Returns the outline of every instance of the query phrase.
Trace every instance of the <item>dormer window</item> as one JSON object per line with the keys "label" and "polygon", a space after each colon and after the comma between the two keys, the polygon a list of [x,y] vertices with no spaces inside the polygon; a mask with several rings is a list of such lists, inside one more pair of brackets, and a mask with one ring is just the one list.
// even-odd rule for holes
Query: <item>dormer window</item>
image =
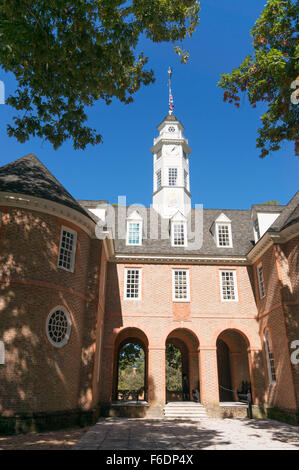
{"label": "dormer window", "polygon": [[187,246],[187,225],[185,217],[178,211],[173,217],[171,221],[171,243],[173,247],[183,247]]}
{"label": "dormer window", "polygon": [[169,168],[169,173],[168,171],[169,177],[169,186],[176,186],[177,182],[177,168]]}
{"label": "dormer window", "polygon": [[225,224],[217,224],[217,238],[218,246],[221,247],[230,247],[231,245],[230,226],[231,225]]}
{"label": "dormer window", "polygon": [[142,219],[140,215],[139,215],[137,211],[136,211],[128,218],[127,223],[127,234],[126,241],[127,245],[138,246],[142,245]]}
{"label": "dormer window", "polygon": [[217,246],[217,247],[222,248],[232,248],[232,241],[231,222],[226,215],[222,213],[216,220],[215,223],[215,235]]}

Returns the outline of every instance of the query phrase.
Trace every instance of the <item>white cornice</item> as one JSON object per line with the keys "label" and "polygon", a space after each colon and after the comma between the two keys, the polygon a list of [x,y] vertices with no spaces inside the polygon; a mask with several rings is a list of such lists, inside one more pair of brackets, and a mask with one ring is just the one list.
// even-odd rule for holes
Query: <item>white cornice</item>
{"label": "white cornice", "polygon": [[136,255],[124,255],[116,254],[114,257],[114,261],[155,262],[163,263],[164,262],[168,263],[168,262],[184,264],[186,263],[189,264],[191,263],[196,264],[220,264],[248,264],[248,261],[246,257],[226,257],[204,256],[184,256],[186,257],[175,255]]}
{"label": "white cornice", "polygon": [[185,138],[173,139],[169,139],[161,137],[162,138],[158,137],[154,145],[150,150],[153,153],[157,153],[157,152],[163,144],[169,145],[173,144],[182,145],[184,149],[188,155],[191,153],[191,150]]}
{"label": "white cornice", "polygon": [[291,225],[287,227],[280,232],[273,232],[269,231],[265,233],[262,237],[250,251],[247,256],[248,259],[252,264],[259,258],[274,244],[282,244],[287,242],[293,238],[299,235],[299,222]]}
{"label": "white cornice", "polygon": [[61,218],[62,218],[75,224],[88,234],[92,238],[96,238],[95,233],[95,222],[87,216],[69,207],[49,200],[18,193],[0,192],[0,206],[5,206],[14,207],[37,211]]}

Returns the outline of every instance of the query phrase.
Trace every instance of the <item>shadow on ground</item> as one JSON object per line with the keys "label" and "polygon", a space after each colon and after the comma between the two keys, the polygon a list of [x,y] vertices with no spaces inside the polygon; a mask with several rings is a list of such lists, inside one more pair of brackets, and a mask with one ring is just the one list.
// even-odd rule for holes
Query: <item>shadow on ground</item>
{"label": "shadow on ground", "polygon": [[64,450],[71,449],[82,436],[87,432],[89,428],[80,428],[80,429],[61,431],[56,431],[45,433],[33,433],[10,436],[0,436],[0,450]]}
{"label": "shadow on ground", "polygon": [[230,441],[223,440],[223,435],[215,430],[201,428],[200,423],[189,420],[153,420],[108,419],[101,421],[91,429],[76,445],[74,449],[121,450],[183,450],[187,449],[192,450],[208,448],[220,443],[230,445]]}
{"label": "shadow on ground", "polygon": [[257,420],[246,420],[246,426],[258,430],[266,430],[270,434],[273,441],[278,441],[284,443],[290,443],[298,447],[299,447],[299,427],[276,421],[263,419],[259,419]]}

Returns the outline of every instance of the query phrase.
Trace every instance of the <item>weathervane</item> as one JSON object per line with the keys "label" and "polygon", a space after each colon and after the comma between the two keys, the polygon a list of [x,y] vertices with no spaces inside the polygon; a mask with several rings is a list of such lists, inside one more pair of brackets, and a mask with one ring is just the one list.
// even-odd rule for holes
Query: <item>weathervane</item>
{"label": "weathervane", "polygon": [[169,77],[168,83],[169,87],[169,114],[172,114],[174,109],[173,98],[171,88],[171,83],[172,69],[169,67],[168,71]]}

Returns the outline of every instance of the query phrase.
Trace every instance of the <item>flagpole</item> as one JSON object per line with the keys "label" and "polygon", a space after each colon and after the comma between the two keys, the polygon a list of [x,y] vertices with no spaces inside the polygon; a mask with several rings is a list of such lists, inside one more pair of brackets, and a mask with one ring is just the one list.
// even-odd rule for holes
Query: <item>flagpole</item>
{"label": "flagpole", "polygon": [[172,69],[169,67],[168,71],[169,77],[168,81],[169,89],[169,114],[172,114],[174,109],[173,100],[172,94],[171,85]]}

